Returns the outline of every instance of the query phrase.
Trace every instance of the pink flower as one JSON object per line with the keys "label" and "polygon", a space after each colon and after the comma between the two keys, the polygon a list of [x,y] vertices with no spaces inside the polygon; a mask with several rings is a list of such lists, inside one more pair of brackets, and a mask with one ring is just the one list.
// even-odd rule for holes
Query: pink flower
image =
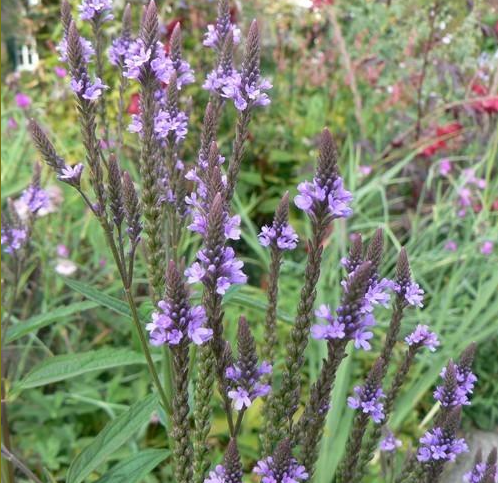
{"label": "pink flower", "polygon": [[18,128],[18,124],[16,120],[12,117],[9,117],[7,121],[7,128],[13,130],[14,130]]}
{"label": "pink flower", "polygon": [[457,250],[458,246],[456,242],[452,240],[448,240],[444,246],[444,249],[448,251],[454,252]]}
{"label": "pink flower", "polygon": [[452,164],[450,160],[446,158],[444,158],[440,160],[439,172],[441,176],[447,176],[451,173],[452,169]]}
{"label": "pink flower", "polygon": [[68,247],[63,244],[58,244],[56,250],[58,256],[64,258],[68,258],[70,254]]}
{"label": "pink flower", "polygon": [[489,241],[485,241],[481,246],[480,250],[482,254],[487,256],[492,254],[494,246],[493,242],[488,240]]}
{"label": "pink flower", "polygon": [[67,74],[67,72],[65,68],[58,66],[57,65],[54,69],[54,71],[57,77],[62,78],[64,78]]}
{"label": "pink flower", "polygon": [[28,95],[21,93],[19,93],[15,95],[15,100],[18,107],[22,109],[26,109],[30,107],[31,103],[31,99]]}
{"label": "pink flower", "polygon": [[361,175],[366,177],[372,173],[372,166],[366,165],[360,165],[359,167],[359,171]]}

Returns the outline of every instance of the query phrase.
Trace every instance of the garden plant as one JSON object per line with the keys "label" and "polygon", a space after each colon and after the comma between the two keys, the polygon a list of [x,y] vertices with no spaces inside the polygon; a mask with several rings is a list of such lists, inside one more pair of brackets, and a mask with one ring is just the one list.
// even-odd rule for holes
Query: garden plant
{"label": "garden plant", "polygon": [[[360,178],[371,174],[358,158],[367,154],[335,138],[333,126],[316,129],[307,153],[313,165],[294,186],[271,186],[274,202],[264,217],[250,217],[258,202],[247,188],[251,147],[265,128],[280,78],[266,79],[260,57],[265,33],[254,19],[246,29],[238,28],[228,0],[209,5],[211,20],[203,37],[203,47],[214,54],[206,76],[191,67],[182,46],[190,40],[180,21],[172,22],[164,43],[157,4],[126,5],[119,23],[110,0],[82,0],[75,18],[72,4],[65,0],[61,3],[61,38],[56,50],[76,107],[77,145],[65,146],[63,121],[47,129],[36,110],[25,116],[26,130],[44,165],[32,163],[29,185],[18,199],[11,197],[25,186],[8,189],[2,215],[2,482],[20,481],[230,483],[368,482],[437,483],[456,460],[468,452],[476,459],[462,481],[488,483],[497,482],[497,448],[485,453],[467,443],[460,427],[480,383],[473,367],[482,342],[497,336],[497,273],[488,262],[493,255],[493,224],[483,218],[493,210],[498,133],[490,115],[486,141],[488,147],[478,168],[458,168],[449,158],[438,163],[438,186],[429,194],[442,202],[428,222],[422,207],[435,172],[420,190],[410,234],[399,241],[390,220],[381,214],[388,193],[401,198],[402,188],[396,184],[413,158],[426,160],[453,143],[464,127],[455,123],[436,128],[436,140],[425,139],[424,83],[429,81],[427,56],[433,44],[427,42],[416,99],[414,128],[383,152],[385,193],[374,180],[361,185]],[[45,405],[48,412],[60,412],[85,433],[84,443],[63,463],[29,465],[15,447],[19,406]],[[57,246],[57,282],[42,274],[39,261],[48,258],[43,235],[64,227],[64,220],[41,219],[55,201],[42,183],[53,178],[65,188],[65,203],[85,214],[84,230],[107,259],[103,264],[88,257],[84,281],[75,276],[66,245]],[[42,340],[52,323],[67,323],[93,310],[103,320],[83,322],[72,336],[61,332],[68,353],[55,355]],[[52,290],[51,311],[35,315],[30,300],[43,283]],[[448,268],[460,247],[454,238],[461,233],[469,245],[477,233],[480,260],[469,250]],[[349,78],[359,136],[367,137],[359,94]],[[411,138],[417,150],[392,165],[392,152]],[[77,385],[60,389],[69,380],[82,380],[103,373],[79,394]],[[97,407],[111,419],[94,430],[90,415]],[[23,447],[30,461],[42,450],[43,439]],[[29,349],[40,347],[46,360],[32,365]],[[92,334],[91,350],[79,350],[78,339]],[[185,93],[198,82],[205,93],[190,99]],[[127,387],[126,396],[107,401],[100,387],[116,395]],[[85,299],[68,303],[65,285]],[[48,420],[41,416],[25,422],[35,428]],[[424,397],[423,409],[414,416],[409,412]],[[409,438],[401,428],[408,418],[412,418]],[[26,356],[18,356],[20,340],[26,341]],[[491,114],[492,104],[481,104],[481,114]],[[128,102],[131,89],[137,104],[131,111]],[[18,106],[32,101],[17,94]],[[100,269],[111,290],[101,286]],[[443,8],[436,2],[430,20]],[[274,157],[293,158],[280,149]],[[429,250],[435,242],[444,245],[435,252]],[[251,287],[260,275],[262,288]],[[452,333],[448,320],[455,324],[459,333]],[[109,46],[107,29],[115,29]],[[432,19],[428,35],[436,34]],[[351,175],[363,166],[362,175]]]}

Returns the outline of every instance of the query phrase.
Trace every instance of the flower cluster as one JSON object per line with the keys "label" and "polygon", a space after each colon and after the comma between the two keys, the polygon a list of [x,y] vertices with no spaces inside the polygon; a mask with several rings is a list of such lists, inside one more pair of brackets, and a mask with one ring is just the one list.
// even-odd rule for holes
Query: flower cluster
{"label": "flower cluster", "polygon": [[288,223],[280,223],[276,218],[271,226],[264,225],[261,229],[261,231],[258,235],[259,242],[262,246],[267,247],[271,245],[276,247],[280,250],[292,250],[296,248],[298,241],[298,237],[292,226]]}
{"label": "flower cluster", "polygon": [[434,398],[446,407],[465,405],[470,405],[469,396],[473,391],[474,385],[477,379],[470,369],[462,366],[451,363],[441,371],[440,375],[444,383],[437,387],[434,393]]}
{"label": "flower cluster", "polygon": [[22,248],[27,241],[27,230],[24,228],[18,228],[7,226],[3,226],[1,230],[1,245],[4,246],[4,251],[7,253],[12,254]]}
{"label": "flower cluster", "polygon": [[420,446],[417,453],[417,457],[418,461],[425,463],[433,461],[454,461],[459,454],[469,451],[464,439],[454,437],[453,435],[447,435],[443,429],[439,427],[433,429],[426,432],[420,440],[421,445]]}
{"label": "flower cluster", "polygon": [[489,454],[486,461],[482,461],[482,451],[479,450],[475,458],[473,468],[463,476],[463,481],[466,483],[495,483],[498,475],[497,462],[497,450],[495,446]]}
{"label": "flower cluster", "polygon": [[370,415],[375,423],[380,423],[384,418],[384,406],[381,401],[385,396],[385,395],[381,387],[372,387],[366,383],[364,386],[356,386],[354,389],[356,396],[352,396],[348,398],[348,406],[353,409],[359,409],[364,413]]}
{"label": "flower cluster", "polygon": [[241,75],[234,73],[230,76],[224,76],[221,82],[223,84],[222,91],[222,96],[229,99],[233,100],[237,110],[244,111],[249,107],[258,106],[266,106],[270,104],[270,99],[265,92],[273,87],[271,83],[267,79],[259,78],[250,82]]}
{"label": "flower cluster", "polygon": [[204,35],[203,45],[218,51],[222,48],[225,40],[229,32],[231,32],[233,39],[233,45],[239,45],[241,38],[241,32],[237,25],[231,22],[229,17],[227,18],[224,16],[218,18],[216,25],[210,24],[207,27],[207,31]]}
{"label": "flower cluster", "polygon": [[90,101],[94,101],[98,99],[102,94],[104,89],[108,89],[108,86],[104,84],[100,78],[96,77],[93,83],[90,79],[88,75],[86,75],[78,79],[72,78],[70,85],[72,90],[83,98]]}
{"label": "flower cluster", "polygon": [[486,185],[486,180],[482,178],[478,178],[475,173],[475,169],[471,168],[467,168],[462,171],[463,184],[458,188],[458,202],[457,200],[458,208],[457,215],[460,217],[465,217],[470,209],[473,211],[479,211],[481,208],[479,204],[479,191],[485,189]]}
{"label": "flower cluster", "polygon": [[112,10],[112,4],[111,0],[83,0],[81,4],[77,7],[80,13],[80,18],[83,20],[92,20],[97,18],[101,21],[108,21],[113,19],[114,17],[111,12]]}
{"label": "flower cluster", "polygon": [[424,346],[428,348],[433,353],[440,344],[436,334],[430,331],[428,325],[417,325],[416,329],[409,335],[405,339],[406,343],[410,346]]}
{"label": "flower cluster", "polygon": [[261,483],[276,483],[280,482],[291,483],[297,483],[300,481],[306,481],[309,476],[304,466],[299,464],[294,458],[291,458],[284,469],[277,467],[275,459],[271,456],[259,461],[253,470],[253,472],[261,477]]}
{"label": "flower cluster", "polygon": [[228,483],[227,476],[227,472],[224,466],[222,465],[217,465],[214,470],[209,472],[209,476],[204,480],[204,483]]}
{"label": "flower cluster", "polygon": [[204,308],[200,306],[191,307],[188,298],[188,291],[174,263],[170,262],[167,272],[166,279],[166,299],[161,301],[157,304],[158,310],[152,314],[152,322],[146,325],[146,329],[150,334],[150,342],[154,345],[160,345],[167,344],[170,346],[175,346],[186,340],[187,338],[195,344],[200,345],[211,339],[213,333],[211,329],[204,326],[207,319]]}
{"label": "flower cluster", "polygon": [[471,471],[466,473],[463,480],[466,483],[482,483],[487,467],[486,462],[481,462],[474,465]]}
{"label": "flower cluster", "polygon": [[335,218],[346,218],[352,215],[352,209],[348,206],[352,200],[352,194],[344,188],[342,178],[338,177],[332,183],[324,185],[319,179],[314,178],[312,182],[304,181],[298,185],[298,190],[300,194],[296,196],[295,201],[296,206],[307,213],[312,214],[316,210],[318,205],[325,205],[330,215]]}
{"label": "flower cluster", "polygon": [[36,214],[40,210],[48,207],[50,201],[48,192],[44,190],[39,186],[35,184],[31,184],[23,193],[20,198],[21,202],[25,204],[31,213]]}
{"label": "flower cluster", "polygon": [[147,324],[146,329],[149,332],[151,344],[157,346],[167,344],[171,346],[179,344],[186,337],[197,345],[201,345],[212,337],[212,330],[203,326],[207,320],[204,309],[201,305],[190,308],[183,307],[177,312],[172,303],[164,300],[158,303],[158,310],[152,314],[152,322]]}
{"label": "flower cluster", "polygon": [[129,50],[132,41],[129,37],[121,36],[115,39],[114,39],[108,51],[108,57],[111,64],[115,66],[121,65],[124,61]]}
{"label": "flower cluster", "polygon": [[216,292],[223,296],[232,284],[245,284],[247,281],[247,277],[242,271],[244,263],[236,258],[233,248],[224,246],[219,255],[213,258],[209,250],[205,249],[200,250],[197,254],[198,261],[193,263],[191,267],[185,270],[185,274],[188,278],[188,283],[192,284],[194,283],[203,282],[208,275],[215,275],[217,286]]}
{"label": "flower cluster", "polygon": [[[91,42],[87,39],[81,36],[80,37],[80,42],[83,55],[83,60],[87,65],[91,60],[91,59],[95,54],[95,50]],[[59,53],[59,60],[62,62],[68,62],[68,51],[67,34],[63,38],[56,48]]]}
{"label": "flower cluster", "polygon": [[434,135],[438,139],[426,147],[425,147],[421,154],[425,157],[431,157],[439,151],[448,148],[448,140],[460,134],[463,128],[462,124],[455,122],[444,125],[436,127]]}
{"label": "flower cluster", "polygon": [[261,382],[261,377],[272,372],[272,366],[266,362],[264,360],[257,369],[251,373],[247,374],[236,364],[227,367],[225,375],[229,383],[230,389],[228,393],[229,398],[233,400],[234,408],[239,411],[244,407],[248,408],[257,397],[266,396],[271,390],[270,385]]}
{"label": "flower cluster", "polygon": [[[184,140],[187,134],[188,118],[184,112],[180,111],[175,113],[168,110],[160,109],[154,120],[154,131],[159,139],[166,139],[171,135],[174,139],[176,143],[178,143]],[[134,116],[134,120],[138,118],[138,116]]]}
{"label": "flower cluster", "polygon": [[386,278],[379,280],[377,272],[373,268],[370,261],[363,262],[361,253],[355,254],[356,243],[361,243],[361,239],[353,245],[350,256],[341,261],[348,271],[346,279],[341,282],[344,292],[343,301],[336,311],[337,316],[334,317],[328,305],[322,305],[315,312],[316,317],[326,320],[327,325],[312,325],[312,336],[316,339],[353,339],[356,348],[371,349],[369,341],[374,335],[368,328],[376,324],[373,312],[376,305],[388,306],[390,298],[389,290],[393,288],[394,283]]}
{"label": "flower cluster", "polygon": [[381,451],[386,452],[392,452],[396,451],[396,449],[402,446],[402,442],[398,439],[395,437],[393,433],[389,431],[387,435],[381,440],[379,447]]}
{"label": "flower cluster", "polygon": [[404,298],[408,304],[414,306],[419,307],[423,307],[423,300],[424,290],[416,283],[410,280],[406,283],[400,282],[395,283],[393,287],[395,292],[400,296]]}

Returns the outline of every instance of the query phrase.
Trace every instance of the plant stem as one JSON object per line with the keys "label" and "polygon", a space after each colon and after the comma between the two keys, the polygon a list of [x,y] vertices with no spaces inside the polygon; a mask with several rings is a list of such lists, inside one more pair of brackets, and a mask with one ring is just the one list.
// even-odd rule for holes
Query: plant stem
{"label": "plant stem", "polygon": [[10,451],[7,447],[2,444],[1,449],[1,453],[3,458],[5,458],[8,463],[15,466],[26,476],[36,483],[43,483],[29,468]]}
{"label": "plant stem", "polygon": [[161,384],[151,356],[142,326],[140,322],[135,302],[133,296],[129,288],[125,288],[126,297],[130,308],[132,312],[132,319],[137,330],[147,363],[155,385],[167,413],[171,415],[172,411],[171,406],[167,396]]}
{"label": "plant stem", "polygon": [[430,19],[429,22],[429,37],[424,47],[424,51],[421,76],[417,88],[417,118],[415,135],[417,141],[420,137],[421,133],[421,122],[423,114],[423,104],[422,93],[429,62],[429,56],[435,33],[436,27],[436,18],[438,7],[438,1],[436,1],[433,8],[430,9],[429,14]]}
{"label": "plant stem", "polygon": [[[2,376],[1,385],[1,420],[2,438],[6,448],[10,453],[11,447],[10,434],[9,430],[6,398],[5,389],[5,384]],[[7,459],[7,472],[9,483],[15,483],[14,469],[11,460]],[[3,449],[4,445],[2,443],[2,456],[3,454]],[[2,364],[2,372],[3,370],[4,362]]]}

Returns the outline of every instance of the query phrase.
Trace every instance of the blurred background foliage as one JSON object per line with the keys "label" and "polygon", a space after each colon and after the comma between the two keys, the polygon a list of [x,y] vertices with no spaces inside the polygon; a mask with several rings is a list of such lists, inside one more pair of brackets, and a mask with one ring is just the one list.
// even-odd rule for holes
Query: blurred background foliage
{"label": "blurred background foliage", "polygon": [[[498,178],[498,51],[498,9],[493,1],[376,0],[257,0],[233,3],[233,15],[245,32],[251,18],[257,17],[262,27],[262,71],[273,83],[271,106],[256,113],[234,203],[243,223],[243,237],[236,247],[247,267],[251,284],[231,292],[226,299],[227,336],[233,340],[237,315],[246,313],[257,338],[262,339],[268,255],[257,242],[259,227],[271,219],[274,208],[286,189],[294,196],[297,183],[310,174],[316,156],[316,137],[324,125],[332,130],[341,149],[340,165],[349,189],[355,194],[353,218],[335,225],[327,240],[317,303],[336,304],[339,297],[340,259],[347,251],[350,234],[360,231],[367,240],[379,225],[386,233],[385,274],[392,274],[396,253],[403,244],[407,247],[415,277],[427,293],[425,309],[411,313],[403,325],[403,337],[417,323],[429,323],[439,335],[443,345],[434,356],[420,359],[401,396],[392,425],[408,449],[436,414],[431,391],[445,360],[456,356],[471,339],[479,343],[475,369],[479,378],[472,406],[466,411],[465,425],[492,431],[498,426],[497,346],[498,342]],[[21,293],[4,353],[9,372],[7,400],[13,449],[46,481],[64,481],[69,463],[108,422],[150,389],[145,366],[129,366],[87,373],[78,377],[31,388],[23,387],[23,377],[46,358],[107,347],[129,347],[140,350],[126,315],[120,312],[121,288],[99,227],[73,190],[57,183],[45,167],[42,182],[51,193],[53,210],[36,220],[29,260],[20,282]],[[61,154],[74,163],[84,158],[67,78],[58,77],[53,69],[60,65],[54,48],[61,37],[57,1],[2,1],[2,209],[10,197],[15,200],[29,183],[37,157],[26,133],[26,117],[36,117],[45,125]],[[196,71],[198,83],[188,88],[182,102],[192,105],[190,130],[184,149],[184,161],[194,163],[207,93],[199,87],[214,58],[202,46],[203,31],[215,16],[215,1],[159,1],[165,39],[179,20],[184,30],[184,53]],[[336,385],[315,481],[330,482],[352,417],[344,402],[355,381],[363,375],[381,344],[388,313],[380,321],[372,353],[356,352],[343,364]],[[281,278],[280,323],[281,341],[290,328],[305,261],[305,243],[285,261]],[[89,481],[142,447],[162,447],[161,415],[112,455]],[[248,412],[240,442],[245,465],[250,469],[258,455],[260,418],[257,405]],[[34,71],[14,71],[15,43],[26,37],[34,37],[40,60]],[[216,405],[212,433],[213,461],[221,458],[226,432],[224,416]],[[307,351],[306,380],[311,383],[318,374],[325,347],[313,340]],[[144,320],[150,312],[143,253],[139,256],[136,288]],[[229,106],[220,124],[219,143],[224,155],[230,152],[235,111]],[[122,162],[137,180],[138,149],[134,135],[127,133]],[[310,227],[295,209],[290,218],[303,241]],[[168,467],[162,463],[145,481],[169,481]],[[11,279],[7,255],[2,254],[2,295]],[[194,256],[198,240],[187,239],[183,248],[187,261]],[[29,95],[32,104],[21,109],[14,99],[19,92]],[[136,110],[136,86],[128,91],[129,114]],[[110,110],[116,113],[117,89],[106,94]],[[110,67],[104,81],[116,87],[118,78]],[[109,40],[119,32],[117,21],[108,30]],[[141,1],[133,1],[137,27]],[[118,13],[124,2],[114,1]],[[284,360],[280,352],[277,367]]]}

